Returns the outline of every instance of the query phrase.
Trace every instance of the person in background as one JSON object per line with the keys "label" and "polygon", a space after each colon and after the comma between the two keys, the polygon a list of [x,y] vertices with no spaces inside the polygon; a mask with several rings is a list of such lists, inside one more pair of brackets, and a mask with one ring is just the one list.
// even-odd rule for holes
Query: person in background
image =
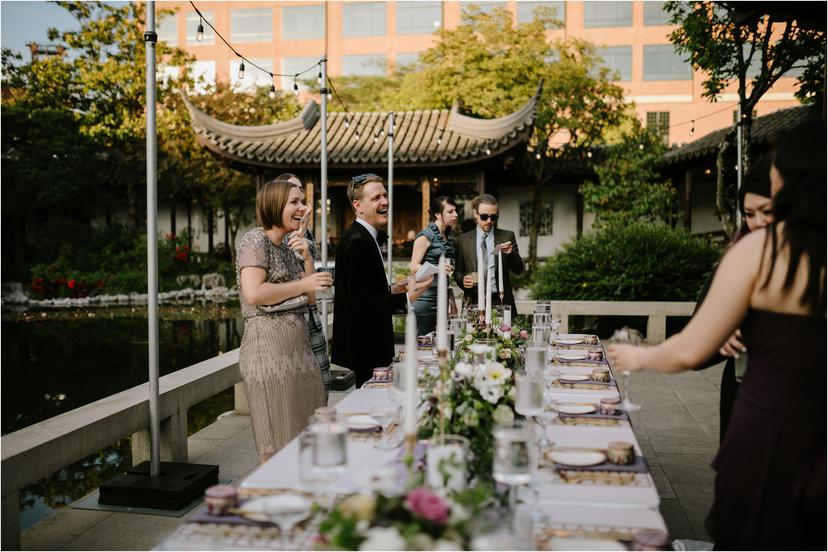
{"label": "person in background", "polygon": [[[731,246],[736,244],[741,238],[753,231],[763,228],[773,220],[770,186],[770,158],[759,158],[746,175],[739,192],[739,203],[742,216],[741,227],[731,242]],[[723,442],[730,416],[747,359],[747,350],[742,341],[741,332],[738,328],[719,350],[718,354],[704,367],[708,367],[726,360],[722,375],[720,390],[720,444]],[[710,276],[704,286],[697,304],[696,311],[700,307],[706,296],[718,263],[713,269]],[[737,362],[740,368],[737,372]]]}
{"label": "person in background", "polygon": [[[418,233],[414,243],[410,267],[411,273],[415,274],[426,261],[437,267],[442,254],[453,265],[455,257],[454,246],[452,242],[452,231],[458,218],[456,201],[446,196],[439,196],[432,201],[429,211],[432,221],[422,230]],[[422,294],[415,304],[418,328],[418,335],[424,335],[436,330],[437,286],[436,282],[429,289]],[[457,309],[453,297],[449,296],[449,309],[453,306]]]}
{"label": "person in background", "polygon": [[389,366],[394,359],[394,340],[392,313],[403,313],[431,284],[433,277],[408,289],[408,284],[388,285],[380,246],[387,241],[388,208],[389,204],[382,177],[369,173],[352,178],[346,191],[357,219],[343,234],[336,253],[336,292],[334,298],[334,321],[332,345],[332,363],[354,370],[357,388],[373,376],[373,368]]}
{"label": "person in background", "polygon": [[504,293],[503,304],[511,306],[512,313],[516,315],[517,311],[511,284],[510,273],[521,274],[524,270],[524,263],[520,256],[514,232],[495,228],[499,215],[498,199],[488,194],[482,194],[474,199],[471,204],[477,225],[474,230],[461,234],[457,241],[457,246],[454,279],[464,292],[466,303],[477,304],[477,285],[485,285],[484,281],[477,284],[470,275],[477,273],[477,260],[482,254],[487,260],[486,272],[492,291],[492,305],[499,305],[501,301],[498,291],[498,255],[495,247],[502,246],[501,252],[504,265],[503,270],[503,287]]}
{"label": "person in background", "polygon": [[[325,389],[325,398],[327,402],[332,383],[327,340],[324,333],[320,316],[315,298],[309,298],[308,317],[309,338],[312,350],[319,365]],[[301,221],[299,227],[295,233],[286,233],[283,242],[286,246],[294,234],[304,237],[308,240],[308,245],[312,259],[317,259],[317,250],[313,234],[308,227],[313,213],[313,206],[310,205]],[[304,187],[299,177],[291,173],[283,173],[277,177],[277,180],[285,180],[294,184],[304,193]]]}
{"label": "person in background", "polygon": [[265,461],[301,431],[316,408],[325,404],[324,387],[318,364],[311,350],[306,318],[308,300],[315,292],[331,285],[331,274],[315,272],[307,240],[298,235],[291,237],[287,246],[283,242],[285,234],[297,231],[307,210],[302,191],[294,184],[284,179],[266,182],[257,192],[256,203],[257,226],[246,233],[237,245],[236,270],[244,328],[239,355],[239,365],[246,389],[255,443],[261,462]]}
{"label": "person in background", "polygon": [[669,373],[695,368],[709,359],[739,327],[749,354],[747,369],[734,405],[727,433],[712,465],[716,471],[714,499],[707,526],[717,549],[765,549],[824,550],[826,546],[826,427],[825,404],[826,372],[826,121],[805,124],[783,134],[774,153],[770,173],[774,222],[745,236],[726,253],[716,273],[706,299],[683,331],[652,348],[615,344],[607,349],[615,370],[651,370]]}

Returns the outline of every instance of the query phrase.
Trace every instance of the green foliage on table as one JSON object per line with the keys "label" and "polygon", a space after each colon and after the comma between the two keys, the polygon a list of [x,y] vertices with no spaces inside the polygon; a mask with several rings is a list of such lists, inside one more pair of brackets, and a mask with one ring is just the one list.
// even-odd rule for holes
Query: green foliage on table
{"label": "green foliage on table", "polygon": [[534,299],[613,301],[694,301],[713,265],[718,259],[721,252],[718,247],[701,238],[693,236],[686,231],[653,224],[635,223],[635,224],[611,226],[587,235],[565,245],[563,250],[548,259],[538,272],[532,291]]}
{"label": "green foliage on table", "polygon": [[666,149],[660,136],[636,123],[631,131],[623,133],[619,143],[607,146],[599,155],[601,159],[594,167],[597,178],[584,183],[578,191],[583,197],[585,210],[596,214],[595,226],[601,227],[611,224],[627,224],[638,221],[671,222],[676,216],[676,192],[669,181],[662,178],[656,170]]}

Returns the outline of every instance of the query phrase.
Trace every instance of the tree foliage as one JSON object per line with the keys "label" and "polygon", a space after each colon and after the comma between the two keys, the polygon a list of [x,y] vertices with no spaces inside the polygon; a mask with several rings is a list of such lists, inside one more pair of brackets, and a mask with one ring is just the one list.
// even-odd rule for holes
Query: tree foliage
{"label": "tree foliage", "polygon": [[[671,23],[678,26],[669,36],[679,53],[687,54],[694,69],[704,73],[703,96],[715,102],[729,84],[736,82],[742,116],[742,169],[745,173],[751,165],[750,139],[753,110],[762,97],[779,79],[795,70],[802,70],[797,77],[799,88],[795,95],[803,102],[822,102],[825,95],[825,56],[826,42],[824,29],[803,28],[795,19],[777,20],[772,9],[777,3],[755,3],[760,16],[742,21],[736,14],[733,3],[707,1],[686,2],[672,1],[666,3],[665,8],[671,15]],[[735,231],[735,197],[728,193],[723,169],[725,157],[736,142],[736,124],[724,138],[718,153],[717,198],[717,210],[725,231],[730,237]]]}
{"label": "tree foliage", "polygon": [[638,221],[671,222],[676,208],[675,201],[676,193],[669,180],[664,181],[656,170],[666,149],[660,137],[655,133],[637,124],[631,131],[623,133],[619,141],[609,145],[597,154],[598,159],[594,167],[597,179],[586,183],[580,189],[586,210],[596,213],[596,226],[627,224]]}

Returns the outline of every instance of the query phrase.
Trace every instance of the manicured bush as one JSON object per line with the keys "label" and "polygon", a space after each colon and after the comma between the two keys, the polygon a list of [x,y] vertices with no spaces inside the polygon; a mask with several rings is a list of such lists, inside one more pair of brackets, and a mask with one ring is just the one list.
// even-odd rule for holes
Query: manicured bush
{"label": "manicured bush", "polygon": [[722,253],[720,248],[704,239],[693,236],[686,231],[648,223],[636,223],[622,226],[612,226],[584,236],[565,245],[563,250],[548,259],[537,272],[532,289],[532,298],[559,300],[661,301],[694,301],[713,265]]}

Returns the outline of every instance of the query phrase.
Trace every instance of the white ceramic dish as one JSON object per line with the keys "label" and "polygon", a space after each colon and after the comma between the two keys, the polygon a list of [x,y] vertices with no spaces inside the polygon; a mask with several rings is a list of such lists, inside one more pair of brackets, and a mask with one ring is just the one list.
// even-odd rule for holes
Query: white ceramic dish
{"label": "white ceramic dish", "polygon": [[593,413],[597,411],[597,407],[595,405],[581,404],[567,404],[558,404],[555,408],[556,411],[563,414],[577,415],[582,414],[588,414]]}
{"label": "white ceramic dish", "polygon": [[558,464],[562,464],[566,466],[581,467],[586,467],[593,466],[604,463],[607,460],[605,454],[595,451],[551,451],[546,454],[550,460]]}
{"label": "white ceramic dish", "polygon": [[381,424],[377,420],[370,416],[366,415],[354,415],[349,417],[348,416],[347,424],[349,429],[358,430],[368,430],[381,427]]}
{"label": "white ceramic dish", "polygon": [[242,506],[240,513],[244,518],[259,522],[266,522],[273,523],[275,516],[282,513],[290,513],[295,521],[297,523],[307,518],[311,514],[312,501],[307,497],[299,494],[287,493],[256,498],[246,502]]}
{"label": "white ceramic dish", "polygon": [[618,541],[606,539],[579,538],[575,537],[571,538],[554,537],[548,541],[549,549],[554,550],[588,551],[588,550],[615,551],[628,550],[625,546]]}
{"label": "white ceramic dish", "polygon": [[573,338],[560,338],[562,339],[557,339],[556,342],[561,345],[575,345],[583,343],[583,339]]}
{"label": "white ceramic dish", "polygon": [[557,357],[563,360],[567,360],[571,361],[582,360],[586,359],[586,353],[582,352],[558,352]]}
{"label": "white ceramic dish", "polygon": [[559,380],[565,382],[577,382],[590,380],[591,376],[578,374],[562,374],[559,376]]}

